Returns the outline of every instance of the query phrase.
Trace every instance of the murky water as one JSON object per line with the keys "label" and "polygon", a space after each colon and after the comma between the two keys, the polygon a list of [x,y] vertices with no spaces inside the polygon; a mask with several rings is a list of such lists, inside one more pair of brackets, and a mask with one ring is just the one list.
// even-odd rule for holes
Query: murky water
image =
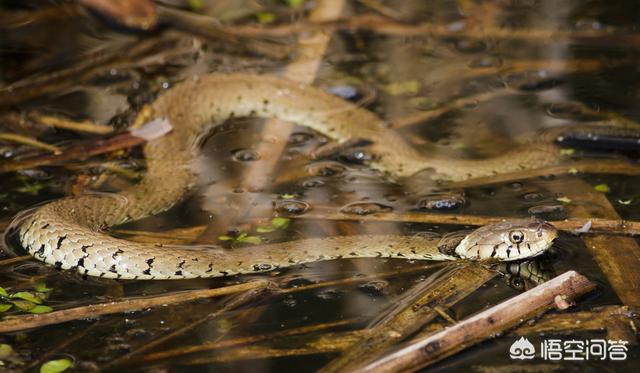
{"label": "murky water", "polygon": [[[409,26],[428,21],[449,31],[437,33],[381,32],[375,28],[335,30],[314,84],[362,105],[392,123],[408,142],[426,154],[473,158],[491,157],[535,140],[553,128],[604,121],[612,125],[631,125],[640,118],[636,2],[515,1],[490,2],[442,1],[350,2],[349,15],[385,15]],[[266,274],[183,281],[116,281],[86,278],[29,261],[0,266],[0,287],[14,291],[32,289],[35,279],[44,280],[52,290],[46,304],[58,310],[121,298],[217,287],[267,278],[288,291],[277,295],[267,295],[211,318],[225,303],[215,298],[64,323],[0,336],[0,343],[10,344],[17,353],[7,368],[36,370],[46,360],[68,357],[75,361],[77,371],[240,371],[317,370],[337,356],[330,348],[312,350],[307,343],[327,333],[359,330],[369,324],[410,288],[445,277],[452,265],[381,259],[346,259],[291,267]],[[313,160],[311,154],[329,140],[305,127],[293,127],[277,163],[268,154],[279,142],[264,132],[264,120],[238,119],[226,124],[204,142],[199,187],[188,199],[165,213],[123,226],[117,235],[131,238],[131,231],[172,232],[170,238],[188,242],[242,246],[241,234],[269,243],[332,235],[379,233],[440,235],[463,228],[454,225],[365,221],[368,215],[419,213],[563,219],[572,216],[571,204],[593,204],[571,197],[560,186],[572,182],[591,192],[597,186],[623,220],[639,220],[640,191],[637,176],[577,174],[525,178],[481,185],[441,185],[421,176],[406,180],[391,180],[369,169],[366,141]],[[9,115],[41,113],[126,127],[144,105],[185,77],[212,71],[254,71],[276,74],[295,58],[295,36],[255,38],[254,43],[205,38],[173,30],[171,23],[155,31],[140,32],[65,6],[35,1],[3,2],[0,15],[0,89],[6,102],[0,102],[0,131],[35,135],[45,143],[60,145],[96,140],[97,136],[45,128],[31,120],[15,121]],[[15,214],[34,205],[88,188],[114,192],[135,181],[135,173],[144,172],[144,159],[138,149],[1,175],[0,185],[0,226],[4,229]],[[623,303],[581,238],[564,232],[549,253],[538,259],[547,277],[575,269],[599,285],[596,291],[578,302],[575,311]],[[434,370],[518,370],[507,354],[514,337],[506,336],[480,344],[433,366]],[[529,278],[506,282],[510,275],[497,277],[446,311],[458,321],[535,285]],[[269,337],[251,344],[255,350],[227,347],[168,357],[153,355],[182,347],[274,334],[296,328],[337,322],[342,324],[295,337]],[[275,27],[302,19],[317,3],[309,1],[294,9],[289,2],[268,2],[232,22],[251,25],[275,16]],[[633,166],[639,149],[595,149],[580,143],[566,147],[566,159],[616,160]],[[622,363],[591,361],[562,364],[562,371],[637,368],[640,358],[636,347]],[[29,158],[40,151],[0,141],[2,162]],[[146,352],[144,346],[184,327],[190,328]],[[585,339],[605,336],[604,331],[557,335]],[[361,221],[331,220],[341,212],[363,216]],[[275,216],[291,218],[289,225],[271,229]],[[11,96],[5,87],[16,82],[30,82]],[[553,370],[559,367],[538,359],[535,370]],[[64,69],[77,69],[59,82],[51,77]],[[255,171],[274,169],[261,183]],[[460,36],[455,31],[473,26],[476,30]],[[229,10],[248,6],[240,2],[229,2]],[[539,36],[552,30],[561,30],[560,36]],[[536,335],[531,337],[535,344],[550,335]],[[136,52],[145,43],[152,45],[146,51]],[[416,120],[417,113],[434,114]]]}

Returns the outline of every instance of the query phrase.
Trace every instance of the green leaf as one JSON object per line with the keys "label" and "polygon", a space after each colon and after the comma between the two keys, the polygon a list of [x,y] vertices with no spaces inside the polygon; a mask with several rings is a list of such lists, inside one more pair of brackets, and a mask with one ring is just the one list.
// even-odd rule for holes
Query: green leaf
{"label": "green leaf", "polygon": [[30,185],[26,184],[22,187],[16,188],[16,191],[27,194],[36,195],[37,195],[39,191],[45,187],[45,185],[43,184],[35,183]]}
{"label": "green leaf", "polygon": [[37,305],[34,307],[27,311],[33,314],[39,314],[48,313],[53,311],[53,308],[43,305]]}
{"label": "green leaf", "polygon": [[296,198],[296,194],[286,193],[279,196],[283,199],[292,199]]}
{"label": "green leaf", "polygon": [[203,0],[188,0],[188,4],[191,9],[195,11],[203,10],[204,4]]}
{"label": "green leaf", "polygon": [[35,307],[36,307],[36,304],[33,303],[28,301],[22,300],[12,300],[11,302],[18,308],[23,311],[29,311]]}
{"label": "green leaf", "polygon": [[42,300],[33,294],[29,292],[23,292],[25,291],[21,292],[18,292],[11,295],[11,298],[17,298],[22,299],[29,302],[37,304],[42,304]]}
{"label": "green leaf", "polygon": [[286,1],[290,7],[294,7],[295,8],[299,7],[304,4],[305,0],[286,0]]}
{"label": "green leaf", "polygon": [[277,229],[274,227],[258,227],[256,230],[257,233],[268,233],[272,232]]}
{"label": "green leaf", "polygon": [[595,190],[603,193],[607,193],[610,192],[610,188],[608,185],[604,184],[599,184],[594,187]]}
{"label": "green leaf", "polygon": [[272,23],[275,19],[275,14],[268,12],[258,12],[257,14],[256,12],[256,17],[259,23],[262,24],[267,24]]}
{"label": "green leaf", "polygon": [[34,283],[34,290],[37,292],[43,293],[45,292],[49,292],[54,289],[47,287],[45,282],[43,281],[38,281]]}
{"label": "green leaf", "polygon": [[245,239],[248,235],[249,234],[242,232],[244,233],[242,233],[236,237],[236,241],[241,241]]}
{"label": "green leaf", "polygon": [[261,244],[262,242],[261,238],[257,236],[248,236],[246,235],[243,237],[242,238],[238,237],[237,242],[246,243],[250,244],[257,245]]}
{"label": "green leaf", "polygon": [[14,352],[14,351],[11,345],[5,344],[0,344],[0,360],[3,360],[11,356]]}
{"label": "green leaf", "polygon": [[564,156],[569,156],[574,154],[575,153],[575,149],[571,148],[565,148],[567,149],[562,149],[560,150],[560,154]]}
{"label": "green leaf", "polygon": [[0,296],[3,296],[8,297],[9,295],[8,293],[4,288],[0,287]]}
{"label": "green leaf", "polygon": [[228,241],[233,240],[233,237],[225,235],[222,235],[218,237],[218,240],[223,241]]}
{"label": "green leaf", "polygon": [[290,223],[290,219],[288,218],[280,217],[276,217],[271,220],[271,222],[272,226],[277,229],[282,229],[286,228],[289,224]]}
{"label": "green leaf", "polygon": [[56,360],[52,360],[45,363],[40,367],[40,373],[57,373],[62,372],[72,366],[72,361],[69,359],[60,359]]}
{"label": "green leaf", "polygon": [[0,312],[5,312],[9,310],[13,307],[13,304],[0,304]]}
{"label": "green leaf", "polygon": [[393,96],[405,95],[406,94],[410,95],[414,95],[418,93],[421,88],[421,84],[416,80],[409,80],[407,81],[395,82],[388,84],[383,87],[385,91],[389,94]]}

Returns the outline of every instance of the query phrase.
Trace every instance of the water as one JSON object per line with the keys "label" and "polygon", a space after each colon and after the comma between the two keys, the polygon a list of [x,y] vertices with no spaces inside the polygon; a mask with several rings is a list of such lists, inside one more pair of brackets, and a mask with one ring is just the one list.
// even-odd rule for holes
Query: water
{"label": "water", "polygon": [[[546,130],[578,123],[607,121],[616,124],[640,119],[636,40],[619,36],[543,38],[534,32],[557,29],[579,33],[617,33],[631,36],[637,27],[634,1],[604,2],[511,1],[483,4],[450,1],[386,3],[400,21],[447,25],[452,32],[468,23],[482,30],[519,30],[520,38],[495,34],[484,37],[382,34],[371,31],[336,30],[314,84],[365,106],[393,124],[405,124],[397,129],[414,146],[429,154],[473,158],[492,157],[535,139]],[[433,281],[444,265],[379,259],[346,259],[291,267],[260,275],[167,282],[114,281],[89,278],[55,270],[30,260],[0,267],[0,286],[12,291],[32,289],[34,278],[44,279],[53,290],[45,304],[61,309],[143,295],[159,295],[173,291],[214,288],[256,279],[271,279],[286,289],[302,288],[279,295],[266,296],[204,322],[152,350],[134,355],[127,367],[118,359],[169,333],[195,323],[224,306],[218,298],[64,323],[1,336],[0,343],[10,344],[19,355],[11,367],[36,369],[43,361],[71,356],[78,370],[199,371],[237,371],[318,370],[337,355],[330,353],[258,359],[229,358],[242,349],[219,349],[145,362],[139,359],[148,353],[282,331],[307,326],[344,321],[343,325],[294,338],[269,338],[255,344],[284,354],[329,331],[338,332],[362,329],[415,284]],[[369,169],[366,141],[313,161],[309,155],[328,140],[304,127],[294,127],[273,175],[262,185],[245,177],[253,169],[270,169],[271,159],[260,150],[277,146],[277,140],[263,135],[264,122],[238,118],[204,141],[199,189],[186,200],[166,213],[129,224],[121,229],[162,232],[180,228],[202,227],[191,238],[198,243],[241,245],[237,240],[220,241],[220,236],[238,237],[243,232],[269,243],[339,234],[389,233],[439,235],[462,228],[444,224],[343,221],[295,218],[329,210],[364,217],[375,214],[415,212],[562,219],[570,216],[569,203],[562,201],[557,183],[581,179],[590,189],[601,184],[609,187],[606,197],[622,219],[639,220],[640,195],[637,176],[582,174],[509,181],[497,184],[447,188],[422,178],[392,181]],[[0,77],[4,85],[43,76],[96,59],[93,69],[82,69],[61,81],[19,90],[14,97],[37,91],[42,93],[4,106],[2,113],[47,113],[78,120],[87,119],[124,128],[141,108],[180,79],[210,71],[240,71],[279,72],[296,54],[275,52],[292,47],[293,37],[265,41],[267,50],[257,44],[198,39],[187,33],[135,32],[71,10],[57,11],[46,2],[3,2],[2,14],[8,18],[27,11],[29,22],[14,24],[2,18]],[[86,187],[117,191],[134,180],[105,170],[107,161],[132,172],[143,172],[141,152],[135,150],[52,167],[5,174],[0,181],[0,223],[7,223],[18,211]],[[552,275],[574,269],[598,284],[598,290],[578,302],[576,310],[623,303],[580,238],[564,232],[550,253],[541,258],[541,265]],[[480,344],[435,365],[434,370],[503,369],[514,363],[506,355],[513,338],[509,336]],[[517,294],[524,289],[497,277],[447,311],[457,321]],[[58,145],[97,137],[5,120],[3,130],[37,135],[39,140]],[[636,162],[637,151],[577,149],[571,156]],[[280,2],[269,2],[265,10],[284,24],[305,14]],[[0,153],[6,162],[38,153],[30,148],[1,142]],[[288,213],[292,218],[289,226],[258,233],[257,228],[270,228],[274,215]],[[611,364],[591,361],[562,365],[563,369],[599,370]],[[426,119],[411,122],[412,114],[440,108],[448,109]],[[635,348],[619,367],[637,367],[639,356]],[[362,2],[352,4],[353,15],[376,13]],[[155,43],[148,51],[138,54],[131,52],[143,42]],[[579,338],[603,337],[603,332],[581,332]],[[104,62],[99,56],[120,55],[115,62]],[[235,21],[242,24],[255,22],[256,15]],[[254,350],[251,357],[270,351]]]}

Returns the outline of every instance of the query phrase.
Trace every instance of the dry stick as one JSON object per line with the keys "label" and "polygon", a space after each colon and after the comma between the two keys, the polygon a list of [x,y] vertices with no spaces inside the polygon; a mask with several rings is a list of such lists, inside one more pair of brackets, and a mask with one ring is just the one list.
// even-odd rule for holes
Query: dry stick
{"label": "dry stick", "polygon": [[[628,237],[615,237],[594,235],[596,236],[585,236],[583,240],[587,248],[591,253],[608,280],[611,286],[623,303],[636,308],[640,307],[640,252],[640,247],[634,238]],[[582,218],[597,216],[612,219],[621,219],[604,194],[596,191],[584,181],[564,178],[557,180],[551,181],[552,190],[562,193],[573,201],[565,206],[571,215]]]}
{"label": "dry stick", "polygon": [[447,309],[468,296],[497,274],[475,263],[467,263],[448,273],[439,280],[426,286],[419,284],[405,295],[403,301],[396,301],[396,306],[391,313],[370,329],[365,330],[365,337],[319,371],[324,373],[350,371],[367,359],[373,354],[380,353],[416,332],[439,315],[436,307]]}
{"label": "dry stick", "polygon": [[636,41],[636,35],[620,35],[599,31],[585,31],[499,28],[495,27],[461,28],[454,25],[440,25],[431,23],[409,24],[392,21],[386,18],[371,14],[361,14],[342,20],[318,22],[300,22],[278,26],[269,27],[236,25],[223,27],[224,30],[230,34],[241,37],[283,37],[302,32],[308,32],[312,30],[332,30],[336,29],[349,30],[362,29],[382,34],[404,36],[422,36],[459,37],[478,39],[490,38],[539,40],[547,42],[574,40],[597,40],[607,37],[615,36],[619,37],[626,36],[626,41]]}
{"label": "dry stick", "polygon": [[0,133],[0,141],[8,141],[30,146],[52,152],[52,153],[57,154],[61,152],[59,147],[45,143],[29,137],[17,134],[11,133]]}
{"label": "dry stick", "polygon": [[88,120],[82,121],[75,121],[54,116],[33,114],[32,113],[31,118],[39,123],[50,127],[59,128],[80,132],[84,132],[105,135],[111,133],[114,131],[113,127],[106,125],[97,124]]}
{"label": "dry stick", "polygon": [[173,331],[142,346],[108,363],[103,369],[121,364],[129,360],[134,356],[154,348],[203,324],[214,319],[227,312],[254,300],[270,288],[273,288],[272,284],[266,281],[255,281],[247,284],[235,285],[236,286],[241,286],[249,284],[256,284],[251,287],[245,287],[240,294],[232,298],[228,301],[218,310],[202,318],[179,329]]}
{"label": "dry stick", "polygon": [[33,256],[29,255],[24,255],[26,256],[20,256],[8,259],[2,260],[0,260],[0,267],[7,265],[12,264],[23,261],[33,259]]}
{"label": "dry stick", "polygon": [[513,172],[486,177],[470,179],[465,181],[449,183],[445,186],[452,188],[463,188],[480,186],[521,180],[552,175],[556,176],[561,175],[583,173],[628,175],[632,176],[640,174],[640,165],[618,161],[596,160],[591,160],[587,161],[580,161],[570,162],[565,165],[543,167],[538,169]]}
{"label": "dry stick", "polygon": [[596,286],[585,277],[574,271],[569,271],[541,285],[464,320],[433,335],[416,340],[396,350],[374,358],[354,371],[359,372],[407,372],[419,370],[482,341],[492,337],[541,313],[554,308],[557,296],[571,301],[593,290]]}
{"label": "dry stick", "polygon": [[66,148],[59,154],[44,156],[39,156],[24,160],[0,163],[0,173],[11,172],[27,168],[31,168],[39,166],[58,164],[71,160],[82,159],[93,156],[106,153],[125,148],[136,146],[163,135],[170,131],[171,127],[169,123],[163,120],[157,120],[146,124],[143,128],[122,133],[107,139],[100,139],[87,142],[83,142]]}
{"label": "dry stick", "polygon": [[[291,215],[289,218],[302,219],[359,221],[396,222],[411,223],[440,224],[481,226],[515,219],[511,216],[497,216],[429,213],[425,212],[387,212],[368,215],[362,215],[346,214],[338,210],[325,207],[323,208],[316,208],[302,215]],[[549,221],[553,225],[560,230],[576,233],[598,233],[622,235],[640,235],[640,222],[623,220],[592,218],[573,218]],[[582,231],[588,227],[588,231]]]}
{"label": "dry stick", "polygon": [[[143,41],[137,40],[126,45],[122,48],[117,48],[85,57],[80,64],[48,74],[30,77],[0,88],[0,108],[10,107],[40,96],[62,91],[81,82],[99,72],[117,67],[155,52],[158,47],[166,43],[176,43],[180,38],[163,39],[159,37]],[[122,50],[127,51],[123,56]]]}
{"label": "dry stick", "polygon": [[269,284],[265,281],[252,281],[252,282],[220,288],[179,292],[167,295],[150,297],[132,298],[56,311],[46,314],[17,316],[13,318],[0,321],[0,333],[14,332],[43,326],[56,324],[80,319],[93,318],[103,315],[117,313],[130,312],[151,307],[157,307],[200,299],[220,296],[264,288]]}

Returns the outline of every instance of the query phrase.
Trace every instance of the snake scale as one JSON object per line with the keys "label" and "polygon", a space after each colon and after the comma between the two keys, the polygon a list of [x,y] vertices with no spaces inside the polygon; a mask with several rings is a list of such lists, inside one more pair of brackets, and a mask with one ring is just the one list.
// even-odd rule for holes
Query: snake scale
{"label": "snake scale", "polygon": [[199,145],[203,137],[214,127],[232,117],[256,117],[281,119],[309,127],[339,142],[367,138],[372,156],[370,167],[394,177],[406,177],[424,169],[431,169],[435,178],[449,180],[460,180],[543,166],[557,162],[550,148],[534,147],[524,152],[518,150],[493,158],[479,161],[435,158],[424,156],[409,146],[375,114],[314,87],[271,75],[213,73],[179,83],[159,97],[152,105],[152,118],[162,118],[171,124],[173,130],[168,134],[148,142],[144,148],[147,165],[146,174],[140,182],[116,194],[89,194],[57,200],[36,208],[16,223],[19,242],[35,258],[60,268],[75,270],[84,275],[128,279],[177,279],[220,276],[265,271],[294,264],[348,257],[386,257],[435,260],[478,259],[513,260],[538,255],[549,247],[558,232],[549,224],[533,221],[503,223],[479,228],[446,252],[441,240],[420,236],[373,235],[314,238],[240,249],[174,247],[132,242],[110,236],[104,231],[109,227],[162,212],[181,200],[195,184],[197,177],[193,164],[200,152]]}

